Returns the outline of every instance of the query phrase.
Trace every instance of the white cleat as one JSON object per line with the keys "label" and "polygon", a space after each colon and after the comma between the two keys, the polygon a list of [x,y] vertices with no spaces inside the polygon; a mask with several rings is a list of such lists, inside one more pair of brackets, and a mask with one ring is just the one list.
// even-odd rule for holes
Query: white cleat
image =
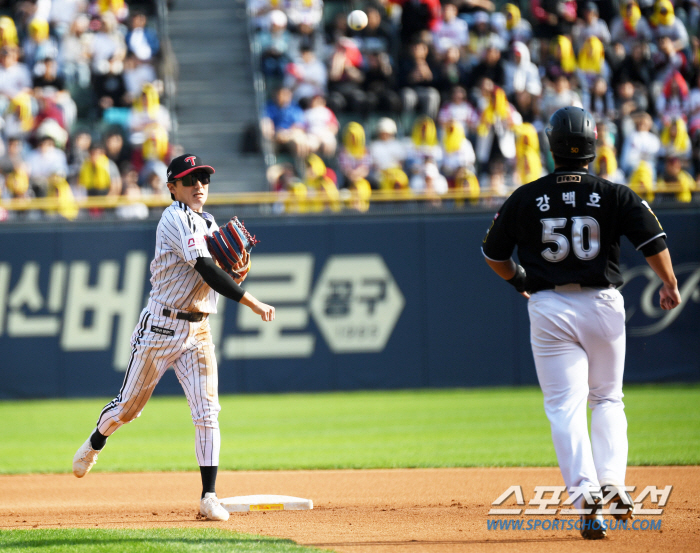
{"label": "white cleat", "polygon": [[92,448],[90,438],[90,436],[83,445],[79,448],[74,457],[73,462],[73,473],[76,477],[81,478],[85,476],[97,462],[98,454],[100,450],[96,450]]}
{"label": "white cleat", "polygon": [[229,513],[220,503],[215,493],[207,492],[200,502],[200,513],[209,520],[216,521],[227,521],[229,518]]}

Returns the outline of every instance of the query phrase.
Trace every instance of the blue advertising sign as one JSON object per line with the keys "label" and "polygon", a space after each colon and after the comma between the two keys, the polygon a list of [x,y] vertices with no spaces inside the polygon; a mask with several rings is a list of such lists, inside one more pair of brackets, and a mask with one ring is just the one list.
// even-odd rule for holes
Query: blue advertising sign
{"label": "blue advertising sign", "polygon": [[[483,261],[480,245],[492,215],[444,214],[377,219],[372,217],[247,219],[247,225],[262,241],[254,252],[252,270],[244,286],[259,299],[276,306],[276,321],[270,325],[227,299],[219,301],[219,313],[210,320],[219,363],[220,392],[268,392],[537,384],[531,352],[526,300],[495,276]],[[0,228],[3,247],[0,253],[0,398],[111,396],[118,391],[130,353],[129,339],[150,291],[149,268],[155,245],[155,222],[55,227],[52,233],[20,226]],[[659,216],[667,231],[684,304],[669,313],[657,308],[659,282],[640,254],[625,243],[622,252],[628,340],[626,375],[627,382],[700,381],[700,243],[700,211],[663,211]],[[181,393],[177,380],[170,374],[159,385],[157,393]]]}

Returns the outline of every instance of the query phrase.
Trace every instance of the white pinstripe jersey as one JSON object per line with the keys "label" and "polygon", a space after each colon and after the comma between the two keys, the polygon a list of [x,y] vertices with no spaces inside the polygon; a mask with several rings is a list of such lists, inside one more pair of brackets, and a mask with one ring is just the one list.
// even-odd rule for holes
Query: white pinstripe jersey
{"label": "white pinstripe jersey", "polygon": [[211,257],[205,242],[205,235],[211,235],[218,227],[212,216],[207,213],[199,215],[182,202],[175,201],[163,213],[157,228],[155,251],[155,256],[150,265],[152,289],[149,296],[152,300],[172,309],[180,311],[215,313],[219,295],[207,285],[194,267],[198,257]]}

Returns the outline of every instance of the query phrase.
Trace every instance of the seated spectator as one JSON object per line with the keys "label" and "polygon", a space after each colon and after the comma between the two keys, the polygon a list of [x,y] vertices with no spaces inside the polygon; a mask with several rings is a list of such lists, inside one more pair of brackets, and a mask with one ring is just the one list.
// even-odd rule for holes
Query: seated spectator
{"label": "seated spectator", "polygon": [[469,66],[473,66],[479,63],[483,58],[485,50],[492,41],[494,34],[491,29],[489,14],[483,11],[477,11],[473,16],[473,25],[470,29],[466,60]]}
{"label": "seated spectator", "polygon": [[263,137],[279,148],[289,151],[298,158],[305,158],[309,152],[308,140],[303,128],[304,123],[303,112],[299,106],[292,102],[292,92],[287,88],[282,87],[275,92],[274,99],[268,102],[265,111],[265,115],[261,121],[261,131]]}
{"label": "seated spectator", "polygon": [[437,23],[433,32],[433,43],[438,57],[444,57],[449,48],[455,47],[461,52],[465,52],[469,41],[469,30],[466,21],[457,17],[458,13],[458,9],[453,0],[446,0],[442,5],[442,19]]}
{"label": "seated spectator", "polygon": [[583,92],[590,94],[595,82],[602,77],[606,83],[610,81],[611,74],[610,69],[605,59],[605,53],[603,44],[597,37],[593,36],[587,39],[580,51],[578,61],[578,77]]}
{"label": "seated spectator", "polygon": [[515,127],[516,141],[516,184],[522,185],[533,181],[539,178],[543,175],[543,168],[541,160],[541,153],[537,131],[533,125],[529,123],[524,123]]}
{"label": "seated spectator", "polygon": [[66,90],[65,80],[62,74],[59,73],[58,63],[55,57],[48,56],[43,58],[39,58],[34,66],[33,77],[33,88],[42,88],[44,93],[52,96]]}
{"label": "seated spectator", "polygon": [[16,167],[5,174],[5,184],[2,197],[7,197],[10,199],[26,199],[33,198],[34,194],[29,185],[29,178],[25,167]]}
{"label": "seated spectator", "polygon": [[469,200],[472,205],[476,205],[481,192],[480,185],[475,173],[469,172],[465,167],[457,171],[455,179],[454,188],[455,191],[460,191],[464,193],[470,198]]}
{"label": "seated spectator", "polygon": [[474,173],[476,160],[474,149],[470,141],[466,137],[461,122],[454,121],[448,121],[444,129],[442,144],[443,151],[440,169],[441,174],[447,179],[448,184],[452,189],[455,185],[455,181],[458,171],[463,168],[469,172]]}
{"label": "seated spectator", "polygon": [[125,164],[130,162],[132,157],[130,145],[124,140],[121,128],[117,127],[112,127],[107,130],[103,137],[103,141],[107,157],[113,161],[120,168]]}
{"label": "seated spectator", "polygon": [[660,94],[656,98],[656,111],[659,120],[663,122],[670,121],[679,118],[686,118],[690,107],[690,95],[688,85],[680,73],[676,71],[670,74],[664,84]]}
{"label": "seated spectator", "polygon": [[599,177],[615,183],[625,183],[625,178],[624,174],[618,167],[615,149],[609,145],[600,145],[597,149],[595,158],[591,172]]}
{"label": "seated spectator", "polygon": [[404,166],[409,179],[409,183],[412,189],[422,190],[424,186],[427,165],[432,164],[437,169],[442,163],[443,152],[439,143],[434,121],[425,115],[417,119],[414,123],[410,139],[406,140]]}
{"label": "seated spectator", "polygon": [[130,220],[137,219],[142,220],[148,218],[149,214],[148,207],[143,202],[139,201],[142,196],[142,191],[137,182],[130,179],[123,182],[121,195],[128,200],[128,203],[118,206],[115,210],[115,214],[118,219],[126,219]]}
{"label": "seated spectator", "polygon": [[54,33],[61,40],[65,36],[74,20],[81,15],[80,12],[84,7],[84,0],[52,0],[48,20]]}
{"label": "seated spectator", "polygon": [[647,111],[648,104],[646,94],[636,88],[632,82],[627,78],[622,78],[617,85],[615,99],[615,105],[616,117],[615,124],[618,130],[619,137],[618,144],[622,144],[628,135],[634,131],[634,123],[631,116],[634,112]]}
{"label": "seated spectator", "polygon": [[583,13],[583,19],[578,21],[573,27],[572,32],[574,46],[577,51],[580,51],[585,43],[590,37],[597,37],[604,46],[608,46],[611,41],[611,34],[605,21],[599,18],[598,6],[595,2],[589,1],[584,4]]}
{"label": "seated spectator", "polygon": [[550,82],[554,82],[562,74],[568,77],[573,76],[577,69],[577,63],[572,44],[569,38],[560,34],[556,39],[550,42],[548,56],[544,64],[546,77]]}
{"label": "seated spectator", "polygon": [[410,188],[417,192],[422,192],[429,196],[438,196],[447,193],[450,188],[446,179],[439,171],[437,164],[432,160],[428,160],[419,172],[413,174],[409,182]]}
{"label": "seated spectator", "polygon": [[130,140],[131,144],[136,146],[142,144],[144,140],[144,130],[149,126],[155,124],[159,125],[169,132],[171,128],[171,122],[170,115],[167,109],[161,105],[158,91],[155,85],[151,83],[147,83],[143,87],[141,95],[134,100],[130,115],[129,122]]}
{"label": "seated spectator", "polygon": [[19,93],[26,92],[32,85],[32,81],[31,72],[25,64],[18,61],[19,55],[19,49],[15,46],[4,46],[0,51],[0,94],[10,99],[16,97]]}
{"label": "seated spectator", "polygon": [[129,8],[124,0],[97,0],[97,2],[91,5],[88,9],[88,11],[94,14],[108,14],[114,17],[116,21],[121,22],[126,21],[129,15]]}
{"label": "seated spectator", "polygon": [[526,91],[533,96],[540,96],[542,93],[542,85],[538,67],[530,61],[530,51],[526,44],[517,41],[512,44],[512,51],[513,61],[505,64],[505,71],[506,75],[504,88],[509,96],[519,92]]}
{"label": "seated spectator", "polygon": [[582,107],[582,103],[580,97],[575,91],[571,90],[571,85],[569,80],[566,75],[562,74],[554,81],[554,89],[547,89],[542,100],[542,116],[544,121],[549,121],[554,112],[563,107],[569,106]]}
{"label": "seated spectator", "polygon": [[450,101],[444,104],[439,113],[438,118],[439,124],[444,127],[449,121],[454,120],[461,123],[467,134],[471,134],[475,132],[480,119],[479,114],[475,108],[467,101],[467,92],[462,86],[455,86],[451,92]]}
{"label": "seated spectator", "polygon": [[325,64],[316,58],[314,51],[308,45],[301,48],[301,57],[286,66],[284,86],[293,91],[293,100],[303,106],[308,105],[308,101],[315,95],[325,95],[327,91],[328,79],[328,73]]}
{"label": "seated spectator", "polygon": [[638,42],[633,45],[631,53],[627,62],[621,65],[619,72],[614,78],[614,82],[617,83],[625,79],[629,80],[635,84],[639,84],[646,88],[651,88],[654,75],[654,66],[650,51],[649,44]]}
{"label": "seated spectator", "polygon": [[476,152],[477,160],[484,168],[495,159],[513,161],[515,156],[515,139],[514,128],[522,123],[522,117],[508,101],[505,92],[502,88],[494,86],[488,79],[484,79],[482,86],[482,95],[485,101],[485,107],[482,112],[477,130]]}
{"label": "seated spectator", "polygon": [[429,48],[427,44],[419,40],[411,44],[408,57],[401,62],[398,76],[398,80],[404,111],[410,113],[416,112],[421,114],[425,114],[432,118],[436,118],[440,105],[440,94],[434,86],[434,76],[433,69],[428,61]]}
{"label": "seated spectator", "polygon": [[93,142],[90,147],[88,158],[84,161],[79,173],[78,180],[78,185],[84,189],[88,196],[114,196],[120,194],[122,186],[120,173],[115,163],[107,157],[105,153],[104,146],[98,142]]}
{"label": "seated spectator", "polygon": [[313,212],[321,212],[327,210],[338,212],[341,208],[339,191],[334,180],[335,174],[330,170],[326,166],[322,159],[314,154],[312,154],[307,157],[305,164],[306,170],[303,184],[306,188],[306,211]]}
{"label": "seated spectator", "polygon": [[269,19],[270,25],[269,30],[262,30],[258,36],[261,52],[261,56],[262,70],[263,74],[269,77],[277,77],[281,78],[284,76],[286,67],[291,60],[289,56],[290,40],[290,34],[287,29],[287,16],[280,10],[274,10],[269,13]]}
{"label": "seated spectator", "polygon": [[317,30],[323,18],[323,0],[287,0],[285,10],[293,30],[303,24],[307,25]]}
{"label": "seated spectator", "polygon": [[89,32],[90,19],[84,14],[80,14],[71,24],[69,30],[62,36],[59,53],[59,63],[69,85],[76,85],[83,89],[90,86],[91,80],[90,58],[92,50],[93,34]]}
{"label": "seated spectator", "polygon": [[641,161],[630,176],[629,183],[629,187],[643,199],[651,204],[655,200],[655,173],[651,163],[645,161]]}
{"label": "seated spectator", "polygon": [[643,18],[638,4],[636,0],[625,0],[621,6],[621,13],[612,21],[611,30],[611,41],[621,43],[624,47],[627,54],[631,53],[633,46],[636,42],[649,42],[653,39],[651,29],[647,21]]}
{"label": "seated spectator", "polygon": [[685,56],[676,50],[673,43],[669,37],[663,37],[658,40],[658,50],[652,58],[653,64],[653,81],[651,93],[654,96],[658,95],[661,89],[668,80],[671,77],[676,73],[687,73],[688,69]]}
{"label": "seated spectator", "polygon": [[77,130],[73,135],[68,155],[68,179],[71,185],[77,184],[78,175],[83,163],[89,156],[89,149],[92,142],[91,134],[86,130]]}
{"label": "seated spectator", "polygon": [[384,52],[369,50],[364,56],[365,63],[363,88],[366,94],[368,109],[372,112],[380,111],[393,113],[398,115],[402,110],[402,103],[401,98],[395,90],[395,77],[393,68],[388,54]]}
{"label": "seated spectator", "polygon": [[570,35],[574,24],[577,18],[576,8],[576,2],[572,0],[532,0],[531,5],[531,10],[535,23],[534,33],[537,38],[550,39],[558,35]]}
{"label": "seated spectator", "polygon": [[15,47],[19,46],[17,31],[14,20],[8,16],[4,15],[0,17],[0,48],[3,48],[7,46]]}
{"label": "seated spectator", "polygon": [[46,20],[34,18],[29,24],[27,28],[29,34],[22,44],[23,58],[24,62],[30,70],[34,68],[35,63],[40,60],[49,57],[55,58],[58,54],[58,46],[54,38],[49,35],[49,24]]}
{"label": "seated spectator", "polygon": [[311,99],[309,108],[304,111],[303,118],[303,127],[307,135],[309,143],[309,147],[312,152],[317,152],[324,157],[329,158],[335,155],[337,144],[336,136],[339,129],[339,123],[334,113],[327,107],[325,98],[322,95],[318,94]]}
{"label": "seated spectator", "polygon": [[496,35],[492,35],[484,51],[482,60],[473,68],[469,76],[470,82],[475,83],[479,82],[485,78],[490,79],[496,86],[503,87],[506,82],[506,71],[505,62],[502,58],[501,54],[502,40]]}
{"label": "seated spectator", "polygon": [[[295,29],[289,29],[293,31],[290,37],[290,41],[288,53],[290,59],[296,59],[300,57],[302,47],[310,47],[315,53],[318,59],[327,59],[327,47],[323,33],[319,32],[316,28],[306,23],[303,23]],[[335,45],[338,41],[329,43]]]}
{"label": "seated spectator", "polygon": [[368,113],[367,95],[362,87],[364,76],[361,69],[362,63],[362,55],[352,39],[340,37],[330,58],[330,69],[328,75],[328,87],[329,91],[328,100],[329,107],[336,113],[347,111],[358,113]]}
{"label": "seated spectator", "polygon": [[433,30],[440,19],[440,12],[441,8],[439,0],[398,0],[396,3],[400,5],[402,9],[401,14],[400,37],[402,44],[410,44],[422,31],[429,30]]}
{"label": "seated spectator", "polygon": [[682,163],[681,159],[675,156],[667,156],[663,173],[657,182],[657,192],[663,196],[670,196],[679,202],[687,203],[692,201],[692,193],[696,190],[695,181],[691,175],[682,169]]}
{"label": "seated spectator", "polygon": [[678,116],[666,123],[662,129],[660,138],[661,146],[659,153],[660,157],[679,159],[686,166],[688,166],[691,158],[691,141],[688,133],[686,124],[682,117]]}
{"label": "seated spectator", "polygon": [[343,134],[343,145],[340,150],[338,160],[343,181],[342,188],[353,188],[357,190],[364,190],[365,186],[361,181],[367,182],[366,179],[370,172],[372,160],[369,152],[366,146],[366,141],[364,129],[358,122],[349,122],[346,127]]}
{"label": "seated spectator", "polygon": [[67,160],[64,152],[56,147],[54,140],[51,136],[43,135],[38,138],[37,147],[27,155],[27,167],[30,181],[30,185],[36,197],[46,197],[48,192],[49,178],[55,175],[65,178],[67,175]]}
{"label": "seated spectator", "polygon": [[647,113],[635,114],[635,131],[629,135],[624,144],[621,155],[620,164],[627,175],[631,175],[643,160],[651,166],[654,177],[655,175],[655,169],[661,146],[661,142],[657,135],[652,132],[653,122],[651,116]]}
{"label": "seated spectator", "polygon": [[167,162],[174,157],[171,150],[167,131],[163,128],[157,125],[152,125],[145,130],[145,139],[141,147],[133,152],[132,157],[132,164],[139,173],[139,184],[144,186],[148,175],[155,173],[160,177],[163,182],[167,181]]}
{"label": "seated spectator", "polygon": [[401,170],[406,154],[404,146],[396,139],[397,129],[395,121],[389,118],[385,117],[379,120],[376,127],[377,138],[370,143],[369,150],[371,158],[371,170],[369,178],[370,182],[376,187],[381,187],[381,182],[392,182],[392,188],[396,181],[395,175],[392,179],[386,180],[385,176],[388,171],[397,170]]}
{"label": "seated spectator", "polygon": [[509,192],[514,186],[513,177],[512,173],[507,170],[507,166],[503,159],[493,159],[488,165],[487,170],[481,173],[478,179],[482,190],[481,195],[486,197],[482,202],[482,204],[493,208],[502,204]]}
{"label": "seated spectator", "polygon": [[528,44],[533,36],[532,26],[528,20],[522,18],[520,9],[516,4],[510,3],[506,3],[503,9],[506,19],[506,31],[505,38],[508,45],[516,41]]}
{"label": "seated spectator", "polygon": [[[368,22],[366,27],[360,31],[350,31],[350,35],[357,43],[360,50],[365,57],[369,52],[377,53],[385,53],[389,56],[395,59],[397,47],[396,34],[390,23],[382,17],[379,6],[370,4],[365,9],[368,18]],[[346,22],[345,14],[343,14],[343,22]]]}
{"label": "seated spectator", "polygon": [[121,61],[114,61],[105,64],[105,68],[104,72],[93,74],[93,88],[99,108],[99,117],[101,117],[104,111],[111,108],[125,108],[130,106],[132,98],[128,93],[123,73],[123,65]]}
{"label": "seated spectator", "polygon": [[689,38],[688,33],[682,21],[675,16],[673,3],[669,0],[657,0],[654,6],[654,12],[649,21],[652,31],[652,37],[656,40],[665,37],[670,38],[676,51],[681,51],[689,48]]}
{"label": "seated spectator", "polygon": [[159,53],[160,49],[160,43],[156,32],[147,26],[147,17],[145,13],[141,11],[134,11],[130,20],[130,29],[126,36],[125,40],[127,48],[127,52],[133,54],[136,58],[142,62],[152,63]]}
{"label": "seated spectator", "polygon": [[156,71],[151,63],[139,60],[134,54],[129,53],[124,60],[122,76],[126,92],[126,98],[128,102],[133,102],[133,99],[138,97],[142,90],[144,85],[148,83],[153,83],[157,81]]}
{"label": "seated spectator", "polygon": [[456,45],[448,48],[444,55],[438,61],[435,68],[434,83],[435,87],[441,94],[441,96],[445,96],[453,87],[466,80],[465,75],[464,66],[461,61],[460,52]]}
{"label": "seated spectator", "polygon": [[539,98],[534,97],[527,91],[516,92],[513,98],[513,105],[522,118],[524,122],[533,124],[537,130],[538,133],[543,132],[545,125],[549,121],[544,121],[541,114]]}
{"label": "seated spectator", "polygon": [[22,92],[15,95],[9,103],[5,111],[5,123],[2,129],[3,133],[6,137],[15,136],[27,139],[31,133],[35,126],[35,115],[34,111],[35,107],[32,95],[27,92]]}
{"label": "seated spectator", "polygon": [[596,121],[608,120],[612,126],[614,121],[616,116],[614,98],[612,92],[608,87],[607,81],[603,76],[598,76],[595,80],[590,90],[584,90],[582,97],[583,108],[593,115]]}
{"label": "seated spectator", "polygon": [[58,207],[54,210],[45,210],[44,213],[51,218],[57,215],[67,220],[74,220],[79,215],[79,209],[75,201],[72,189],[65,178],[57,175],[54,175],[49,178],[48,190],[47,197],[57,198]]}
{"label": "seated spectator", "polygon": [[119,32],[117,19],[111,11],[106,11],[95,19],[97,30],[93,35],[91,49],[91,67],[93,74],[97,75],[106,73],[111,70],[115,72],[122,72],[117,70],[115,66],[122,62],[126,54],[126,46],[123,35]]}

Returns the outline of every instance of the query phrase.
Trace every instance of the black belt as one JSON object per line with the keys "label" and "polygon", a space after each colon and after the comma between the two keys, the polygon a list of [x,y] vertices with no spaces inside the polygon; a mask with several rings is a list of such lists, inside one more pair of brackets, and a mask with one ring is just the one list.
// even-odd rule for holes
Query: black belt
{"label": "black belt", "polygon": [[[184,320],[191,322],[199,322],[206,318],[208,314],[201,312],[177,312],[174,317],[175,319]],[[163,311],[163,316],[172,318],[174,318],[170,316],[174,313],[170,309],[164,308]]]}
{"label": "black belt", "polygon": [[616,288],[614,284],[609,284],[605,286],[597,285],[592,286],[583,284],[573,283],[568,283],[561,285],[547,284],[540,286],[535,287],[530,293],[535,293],[540,291],[549,290],[554,290],[560,288],[574,287],[594,289],[609,289]]}

